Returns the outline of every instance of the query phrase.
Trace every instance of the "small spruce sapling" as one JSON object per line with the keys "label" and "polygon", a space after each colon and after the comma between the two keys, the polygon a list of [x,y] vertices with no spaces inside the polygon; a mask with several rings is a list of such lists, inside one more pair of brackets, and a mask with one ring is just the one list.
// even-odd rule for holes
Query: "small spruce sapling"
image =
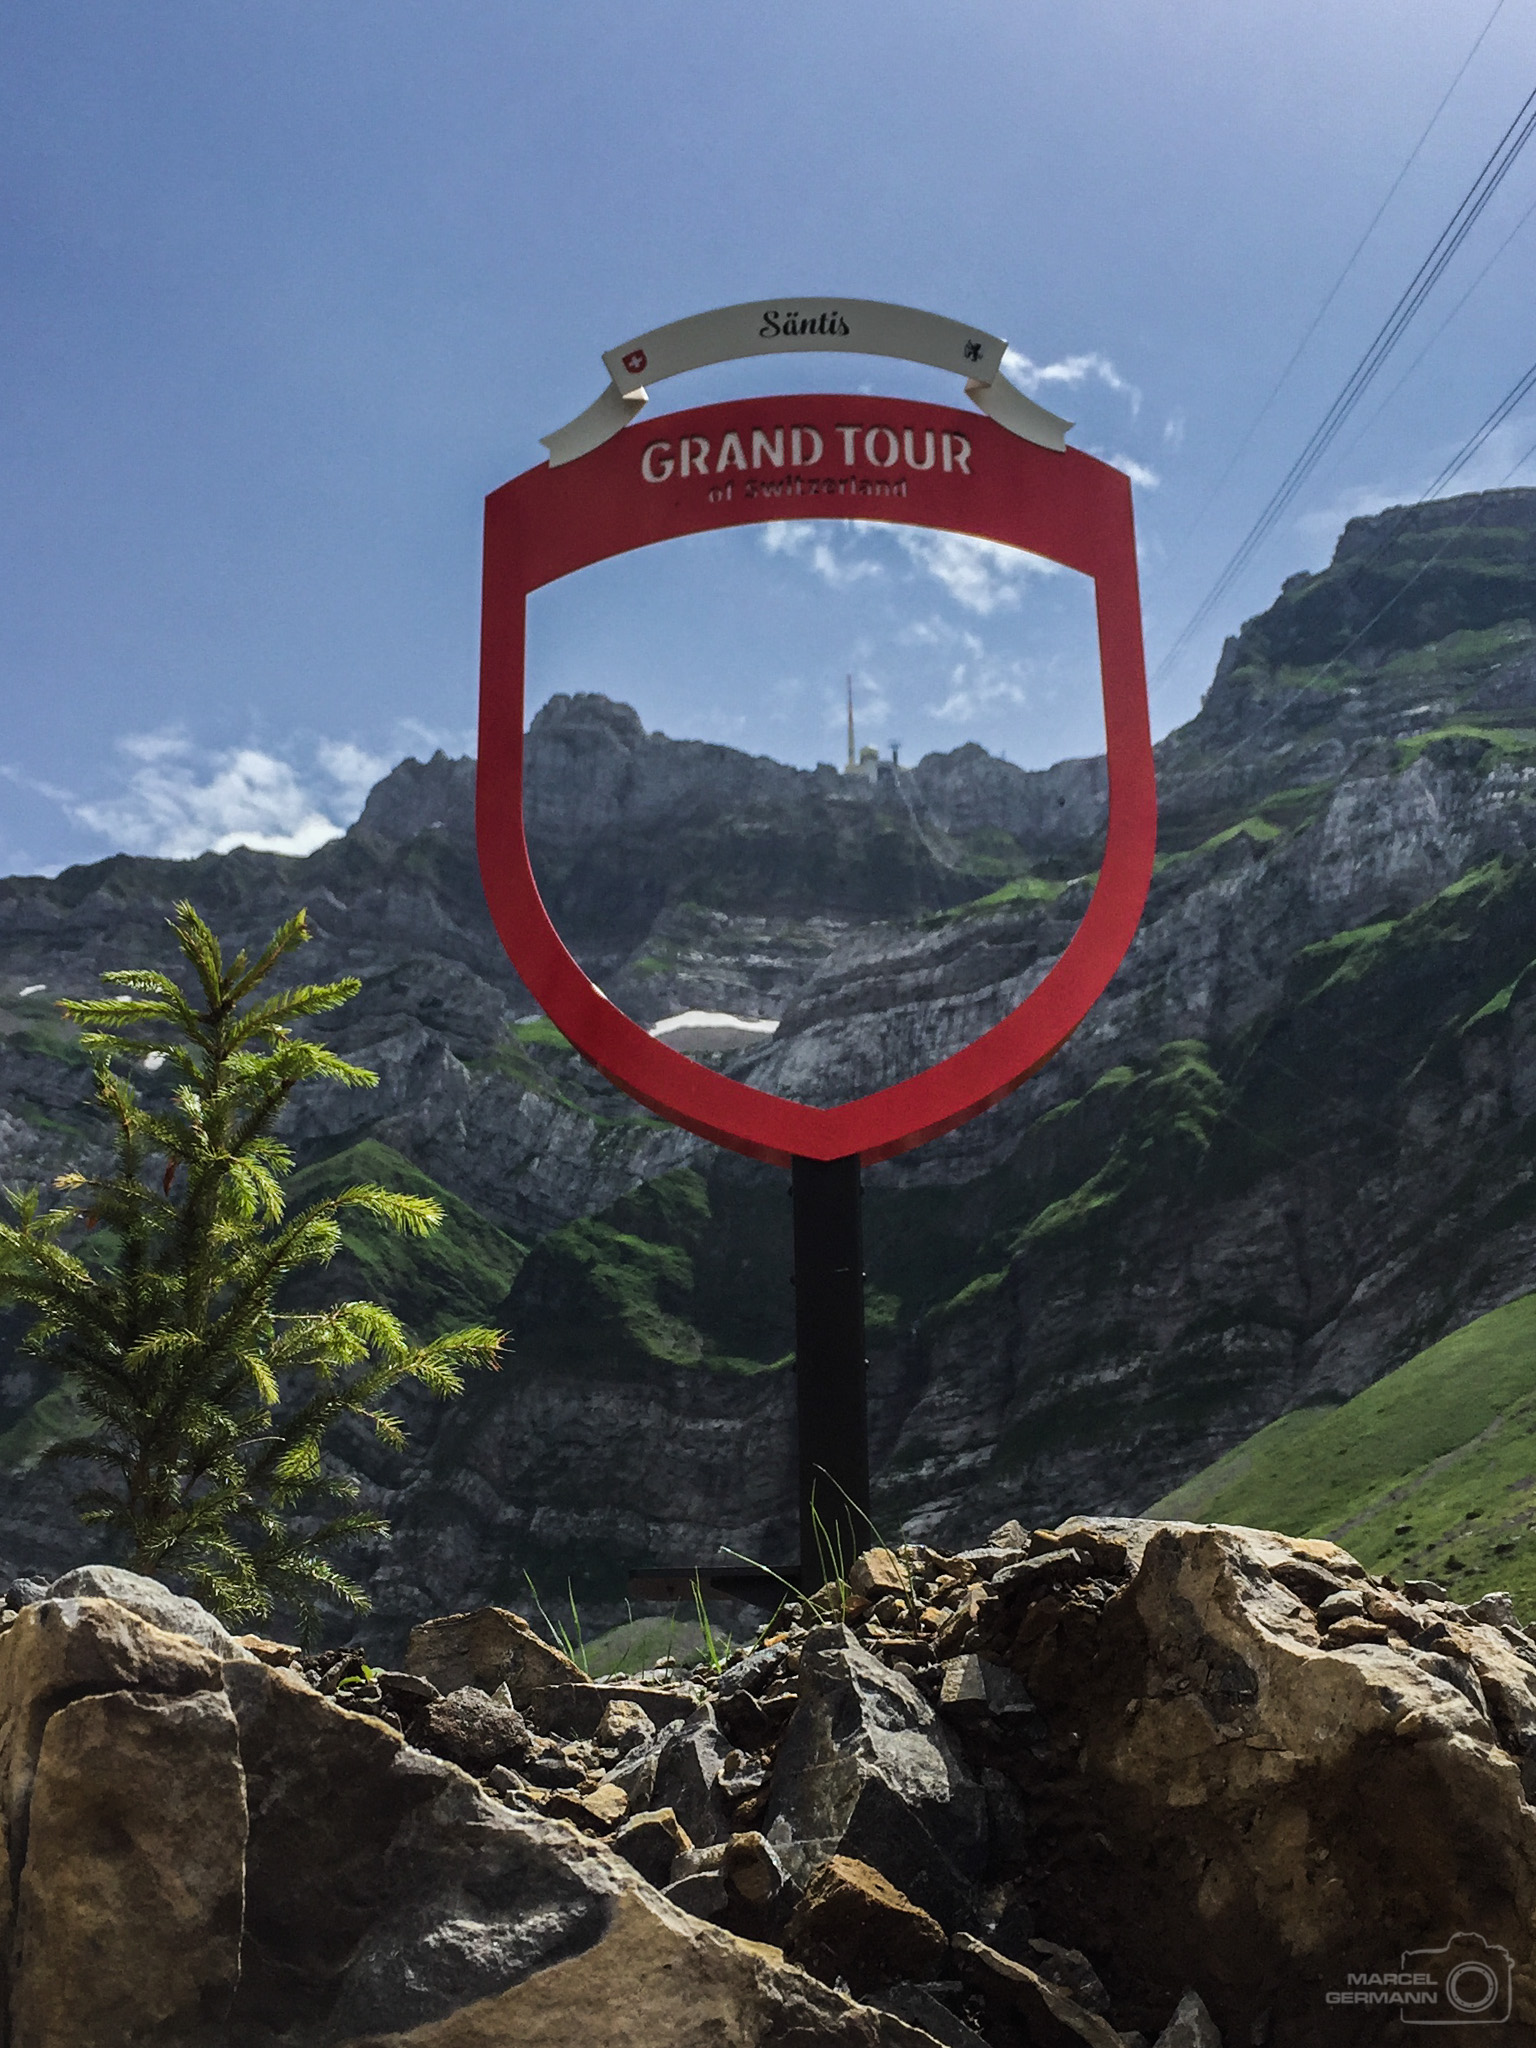
{"label": "small spruce sapling", "polygon": [[[49,1454],[96,1465],[103,1479],[75,1499],[83,1520],[117,1532],[136,1571],[179,1576],[228,1621],[251,1621],[287,1607],[312,1637],[323,1597],[366,1611],[366,1595],[333,1561],[337,1548],[388,1532],[384,1519],[357,1506],[358,1485],[321,1460],[327,1434],[347,1416],[363,1420],[397,1450],[406,1440],[386,1398],[408,1380],[445,1399],[462,1392],[464,1369],[495,1365],[501,1333],[473,1326],[415,1346],[394,1316],[373,1301],[349,1301],[312,1313],[284,1313],[277,1305],[287,1275],[330,1259],[342,1241],[341,1215],[358,1211],[412,1237],[436,1230],[442,1210],[431,1200],[360,1183],[289,1216],[282,1186],[294,1160],[274,1129],[293,1091],[310,1080],[373,1087],[378,1077],[294,1031],[296,1022],[333,1010],[360,990],[357,979],[256,994],[281,960],[310,937],[304,911],[285,922],[253,962],[242,952],[227,965],[215,935],[187,902],[170,922],[200,1000],[152,969],[107,973],[102,979],[131,993],[61,1003],[95,1061],[96,1100],[113,1128],[115,1170],[97,1179],[69,1172],[53,1182],[69,1203],[44,1210],[38,1190],[9,1196],[16,1221],[0,1225],[0,1296],[33,1311],[26,1345],[66,1378],[87,1426]],[[170,1098],[148,1106],[116,1066],[132,1061],[175,1074]]]}

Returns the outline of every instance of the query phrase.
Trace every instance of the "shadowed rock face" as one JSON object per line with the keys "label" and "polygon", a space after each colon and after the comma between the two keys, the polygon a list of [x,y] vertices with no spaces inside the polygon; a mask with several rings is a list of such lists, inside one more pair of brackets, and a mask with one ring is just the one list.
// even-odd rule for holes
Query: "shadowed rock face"
{"label": "shadowed rock face", "polygon": [[[1199,716],[1159,744],[1162,858],[1139,937],[1107,994],[1055,1062],[1010,1100],[941,1142],[869,1172],[866,1205],[878,1526],[941,1537],[1009,1512],[1135,1511],[1291,1405],[1349,1395],[1477,1313],[1536,1285],[1536,1209],[1529,1192],[1536,858],[1536,647],[1529,611],[1536,493],[1509,491],[1352,522],[1328,570],[1295,580],[1231,641]],[[472,764],[437,759],[396,769],[346,836],[302,862],[240,852],[190,863],[115,860],[49,880],[0,881],[0,1179],[24,1183],[100,1156],[77,1064],[47,1006],[106,966],[155,958],[171,901],[188,893],[231,938],[251,939],[304,899],[318,928],[305,976],[359,971],[365,990],[335,1021],[338,1048],[381,1071],[379,1090],[317,1092],[290,1133],[315,1172],[369,1140],[465,1202],[499,1243],[470,1242],[426,1286],[409,1260],[336,1261],[328,1286],[395,1289],[407,1318],[499,1319],[515,1337],[515,1361],[457,1405],[413,1409],[407,1461],[349,1439],[344,1454],[403,1536],[365,1567],[385,1644],[422,1612],[528,1602],[525,1569],[617,1618],[626,1565],[735,1550],[782,1563],[793,1545],[787,1358],[793,1337],[783,1178],[654,1123],[537,1028],[485,915],[471,836]],[[550,700],[529,734],[529,837],[542,889],[587,967],[644,1022],[693,1008],[780,1019],[772,1041],[724,1061],[744,1080],[823,1103],[880,1087],[960,1048],[1037,986],[1083,915],[1105,810],[1101,763],[1026,773],[968,746],[871,783],[646,732],[629,708],[587,695]],[[0,1563],[63,1566],[79,1549],[60,1473],[31,1466],[0,1498]],[[24,1463],[48,1437],[47,1376],[20,1358],[0,1372],[0,1454]]]}
{"label": "shadowed rock face", "polygon": [[814,1631],[801,1650],[798,1678],[799,1706],[782,1739],[769,1821],[781,1825],[794,1845],[791,1868],[803,1883],[827,1858],[840,1853],[876,1866],[916,1904],[951,1925],[986,1861],[987,1825],[985,1795],[956,1754],[932,1707],[910,1682],[886,1670],[844,1627]]}

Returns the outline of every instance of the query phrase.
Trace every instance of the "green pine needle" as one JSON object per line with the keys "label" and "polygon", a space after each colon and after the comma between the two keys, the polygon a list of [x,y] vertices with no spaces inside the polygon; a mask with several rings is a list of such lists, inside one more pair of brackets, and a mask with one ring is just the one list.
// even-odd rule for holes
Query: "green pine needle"
{"label": "green pine needle", "polygon": [[[388,1533],[380,1517],[354,1507],[357,1483],[325,1465],[325,1439],[349,1415],[369,1424],[382,1444],[402,1450],[406,1434],[384,1402],[406,1380],[443,1399],[462,1392],[464,1371],[496,1366],[502,1334],[475,1326],[418,1346],[380,1303],[356,1301],[301,1314],[278,1309],[279,1288],[293,1271],[329,1262],[341,1244],[340,1212],[359,1211],[410,1237],[428,1236],[443,1220],[437,1202],[362,1183],[289,1216],[283,1189],[294,1159],[273,1131],[294,1090],[313,1081],[372,1088],[378,1076],[293,1033],[295,1023],[330,1012],[359,992],[355,978],[256,995],[281,960],[311,936],[303,910],[285,922],[252,962],[243,951],[226,964],[219,940],[189,903],[178,904],[171,924],[195,993],[153,968],[117,970],[102,978],[122,994],[61,1003],[96,1064],[96,1102],[112,1133],[116,1159],[111,1175],[60,1174],[52,1185],[60,1205],[46,1209],[38,1189],[8,1193],[12,1221],[0,1223],[0,1299],[31,1312],[26,1345],[68,1381],[87,1426],[50,1455],[94,1469],[97,1481],[74,1498],[82,1521],[117,1533],[135,1569],[179,1577],[228,1622],[263,1621],[277,1606],[295,1615],[307,1638],[319,1627],[321,1601],[367,1609],[366,1597],[329,1553]],[[158,1051],[177,1085],[150,1106],[118,1067]]]}

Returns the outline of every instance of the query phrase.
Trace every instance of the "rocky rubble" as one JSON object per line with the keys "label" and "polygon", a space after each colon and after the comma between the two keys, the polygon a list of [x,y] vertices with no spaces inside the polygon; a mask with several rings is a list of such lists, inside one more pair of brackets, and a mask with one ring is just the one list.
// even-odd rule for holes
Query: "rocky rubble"
{"label": "rocky rubble", "polygon": [[0,1634],[0,1938],[12,2048],[228,2043],[231,2048],[493,2048],[500,2043],[947,2043],[959,2048],[1293,2048],[1399,2039],[1402,2013],[1378,1989],[1412,1966],[1435,1997],[1434,1957],[1472,1955],[1494,2019],[1507,1999],[1513,2042],[1536,2031],[1536,1652],[1501,1595],[1460,1607],[1435,1586],[1375,1580],[1336,1546],[1247,1530],[1079,1517],[1047,1531],[1007,1524],[967,1551],[874,1550],[714,1667],[595,1682],[512,1613],[494,1607],[420,1624],[396,1669],[375,1669],[353,1648],[313,1651],[225,1632],[153,1583],[102,1569],[12,1588]]}

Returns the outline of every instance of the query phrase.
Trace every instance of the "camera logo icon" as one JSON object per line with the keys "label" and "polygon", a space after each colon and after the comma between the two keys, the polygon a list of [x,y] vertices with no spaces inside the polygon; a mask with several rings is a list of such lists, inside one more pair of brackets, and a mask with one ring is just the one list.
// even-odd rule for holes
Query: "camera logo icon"
{"label": "camera logo icon", "polygon": [[1404,2025],[1497,2025],[1509,2021],[1512,2009],[1512,1957],[1506,1949],[1473,1932],[1457,1932],[1440,1949],[1405,1952],[1402,1958],[1403,1979],[1436,1990],[1432,2002],[1405,2004],[1400,2014]]}

